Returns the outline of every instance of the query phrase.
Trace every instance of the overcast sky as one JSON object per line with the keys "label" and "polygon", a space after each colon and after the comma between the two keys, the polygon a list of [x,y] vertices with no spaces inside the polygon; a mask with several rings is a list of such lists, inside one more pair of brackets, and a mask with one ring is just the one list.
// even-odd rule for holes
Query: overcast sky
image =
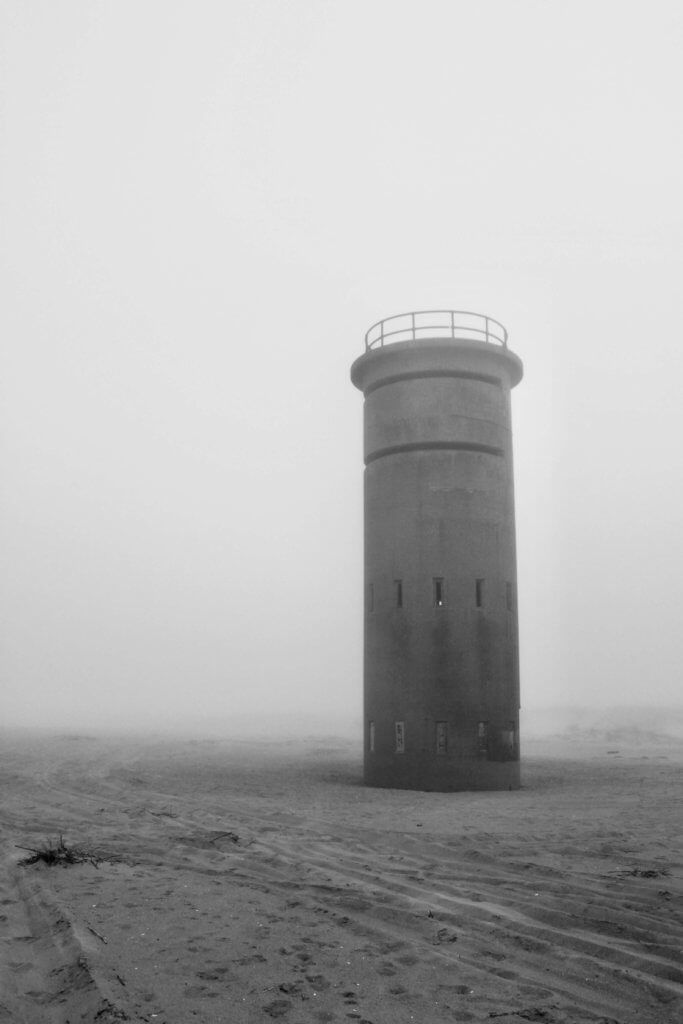
{"label": "overcast sky", "polygon": [[2,715],[6,723],[99,724],[217,721],[236,714],[311,712],[334,721],[362,714],[362,397],[348,381],[368,325],[389,314],[432,307],[479,310],[504,322],[526,374],[513,396],[523,705],[682,703],[683,608],[681,440],[683,173],[683,7],[676,1],[446,0],[3,0],[0,5],[2,298],[0,302],[2,458]]}

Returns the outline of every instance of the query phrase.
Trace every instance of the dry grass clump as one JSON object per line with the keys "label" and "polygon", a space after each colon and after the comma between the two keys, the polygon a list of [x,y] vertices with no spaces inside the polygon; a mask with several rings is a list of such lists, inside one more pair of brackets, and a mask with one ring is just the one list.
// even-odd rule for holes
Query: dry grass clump
{"label": "dry grass clump", "polygon": [[25,866],[41,862],[51,866],[59,865],[64,867],[81,863],[89,863],[98,868],[99,860],[93,851],[67,846],[61,833],[57,841],[51,842],[47,839],[42,847],[36,848],[17,846],[17,848],[27,851],[31,856],[23,858],[19,863]]}

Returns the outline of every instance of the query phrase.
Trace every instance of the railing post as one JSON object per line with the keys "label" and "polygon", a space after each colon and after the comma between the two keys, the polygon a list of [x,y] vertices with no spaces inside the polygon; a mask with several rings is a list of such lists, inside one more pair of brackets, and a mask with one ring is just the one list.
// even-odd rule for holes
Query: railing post
{"label": "railing post", "polygon": [[384,323],[383,319],[380,323],[380,347],[383,347],[384,341]]}
{"label": "railing post", "polygon": [[412,340],[415,341],[416,339],[415,315],[414,311],[411,315],[412,321]]}
{"label": "railing post", "polygon": [[485,335],[485,339],[488,344],[489,340],[489,318],[485,316],[485,328],[486,332]]}
{"label": "railing post", "polygon": [[456,339],[455,338],[455,332],[454,311],[450,311],[451,326],[451,330],[452,340]]}

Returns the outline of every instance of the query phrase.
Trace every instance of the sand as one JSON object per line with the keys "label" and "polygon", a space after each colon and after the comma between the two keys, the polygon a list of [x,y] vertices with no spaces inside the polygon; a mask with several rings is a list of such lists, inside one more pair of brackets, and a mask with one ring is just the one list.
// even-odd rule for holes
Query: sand
{"label": "sand", "polygon": [[[0,876],[0,1022],[39,1024],[129,1021],[162,1024],[266,1022],[278,1018],[289,1024],[357,1021],[376,1024],[454,1021],[656,1024],[683,1021],[683,743],[628,737],[625,745],[580,735],[526,743],[520,792],[451,795],[362,788],[358,743],[332,736],[295,740],[184,740],[2,734],[0,776],[3,871]],[[22,847],[57,841],[61,833],[66,845],[92,853],[92,860],[67,866],[21,865]]]}

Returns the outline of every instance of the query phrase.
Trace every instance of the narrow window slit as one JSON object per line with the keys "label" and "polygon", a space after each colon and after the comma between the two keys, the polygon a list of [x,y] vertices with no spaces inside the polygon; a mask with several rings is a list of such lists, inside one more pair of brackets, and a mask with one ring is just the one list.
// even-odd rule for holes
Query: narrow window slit
{"label": "narrow window slit", "polygon": [[444,579],[439,577],[433,579],[434,607],[442,607],[444,604]]}
{"label": "narrow window slit", "polygon": [[475,602],[477,608],[482,608],[484,604],[484,589],[485,581],[482,577],[475,580]]}
{"label": "narrow window slit", "polygon": [[396,580],[394,580],[395,594],[395,602],[397,608],[403,608],[403,582],[400,578]]}

